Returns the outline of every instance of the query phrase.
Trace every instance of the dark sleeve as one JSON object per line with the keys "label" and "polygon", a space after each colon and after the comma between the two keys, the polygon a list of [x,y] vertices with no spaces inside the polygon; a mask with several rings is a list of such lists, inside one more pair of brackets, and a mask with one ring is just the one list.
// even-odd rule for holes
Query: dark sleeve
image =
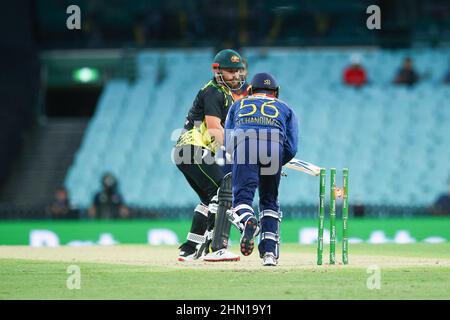
{"label": "dark sleeve", "polygon": [[115,196],[115,203],[120,206],[124,205],[124,202],[121,194],[119,193],[117,193],[113,196]]}
{"label": "dark sleeve", "polygon": [[98,206],[100,201],[99,202],[100,193],[96,193],[93,200],[93,204],[94,206]]}
{"label": "dark sleeve", "polygon": [[439,197],[435,203],[436,204],[434,205],[440,209],[446,209],[450,208],[450,200],[447,196],[443,195]]}
{"label": "dark sleeve", "polygon": [[223,93],[222,93],[214,87],[210,87],[206,89],[203,98],[204,112],[205,116],[207,115],[211,116],[215,116],[221,119],[222,119],[222,115],[224,108],[224,97]]}

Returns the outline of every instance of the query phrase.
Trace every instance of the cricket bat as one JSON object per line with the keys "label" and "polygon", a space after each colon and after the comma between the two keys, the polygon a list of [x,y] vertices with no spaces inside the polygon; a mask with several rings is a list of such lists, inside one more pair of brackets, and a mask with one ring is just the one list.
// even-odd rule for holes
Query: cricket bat
{"label": "cricket bat", "polygon": [[286,164],[283,166],[286,168],[292,169],[294,170],[301,171],[310,175],[317,176],[320,174],[320,170],[321,168],[315,165],[299,159],[294,158]]}
{"label": "cricket bat", "polygon": [[[317,176],[320,174],[320,170],[321,168],[315,165],[299,159],[294,158],[289,162],[288,162],[284,167],[306,173],[310,175]],[[228,162],[232,161],[231,155],[229,153],[225,152],[225,156]],[[222,145],[221,148],[224,152],[225,150],[225,149]]]}

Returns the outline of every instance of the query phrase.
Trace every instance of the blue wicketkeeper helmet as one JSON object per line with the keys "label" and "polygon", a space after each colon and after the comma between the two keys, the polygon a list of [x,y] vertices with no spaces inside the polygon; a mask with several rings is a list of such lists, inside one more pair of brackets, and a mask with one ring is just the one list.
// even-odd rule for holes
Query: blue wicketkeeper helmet
{"label": "blue wicketkeeper helmet", "polygon": [[262,92],[266,92],[270,91],[273,92],[276,97],[278,97],[279,91],[279,87],[277,82],[273,76],[268,73],[257,73],[253,78],[251,82],[250,87],[248,91],[250,95],[258,91]]}

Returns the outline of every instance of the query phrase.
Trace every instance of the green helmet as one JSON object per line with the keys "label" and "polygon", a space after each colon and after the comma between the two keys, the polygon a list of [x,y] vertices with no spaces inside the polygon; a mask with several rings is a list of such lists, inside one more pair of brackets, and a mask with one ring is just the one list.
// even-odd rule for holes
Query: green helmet
{"label": "green helmet", "polygon": [[232,69],[244,69],[244,65],[242,61],[242,57],[235,51],[230,49],[226,49],[217,53],[213,61],[213,67],[221,69],[225,68]]}
{"label": "green helmet", "polygon": [[[245,68],[242,58],[236,51],[230,49],[226,49],[217,53],[213,61],[212,65],[214,73],[214,76],[218,84],[224,86],[233,91],[238,90],[244,85],[245,81],[245,77],[243,71]],[[227,81],[224,80],[221,69],[242,69],[238,71],[239,76],[239,80]]]}

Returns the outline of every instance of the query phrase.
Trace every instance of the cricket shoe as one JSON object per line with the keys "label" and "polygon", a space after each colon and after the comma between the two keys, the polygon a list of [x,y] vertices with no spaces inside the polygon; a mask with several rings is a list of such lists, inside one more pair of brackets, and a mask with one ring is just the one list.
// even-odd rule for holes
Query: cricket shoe
{"label": "cricket shoe", "polygon": [[203,261],[212,262],[220,262],[235,261],[239,261],[241,257],[231,252],[226,249],[220,249],[220,250],[213,252],[211,252],[203,256]]}
{"label": "cricket shoe", "polygon": [[241,237],[240,246],[241,253],[245,256],[249,256],[253,251],[254,247],[254,242],[253,238],[255,237],[258,232],[258,223],[256,219],[257,218],[251,217],[246,221],[245,225],[244,230]]}
{"label": "cricket shoe", "polygon": [[197,259],[196,254],[197,251],[196,248],[186,243],[184,243],[179,247],[180,251],[179,254],[178,261],[192,261]]}
{"label": "cricket shoe", "polygon": [[272,253],[268,252],[264,254],[263,259],[263,263],[262,261],[263,266],[276,266],[278,262],[276,256]]}

